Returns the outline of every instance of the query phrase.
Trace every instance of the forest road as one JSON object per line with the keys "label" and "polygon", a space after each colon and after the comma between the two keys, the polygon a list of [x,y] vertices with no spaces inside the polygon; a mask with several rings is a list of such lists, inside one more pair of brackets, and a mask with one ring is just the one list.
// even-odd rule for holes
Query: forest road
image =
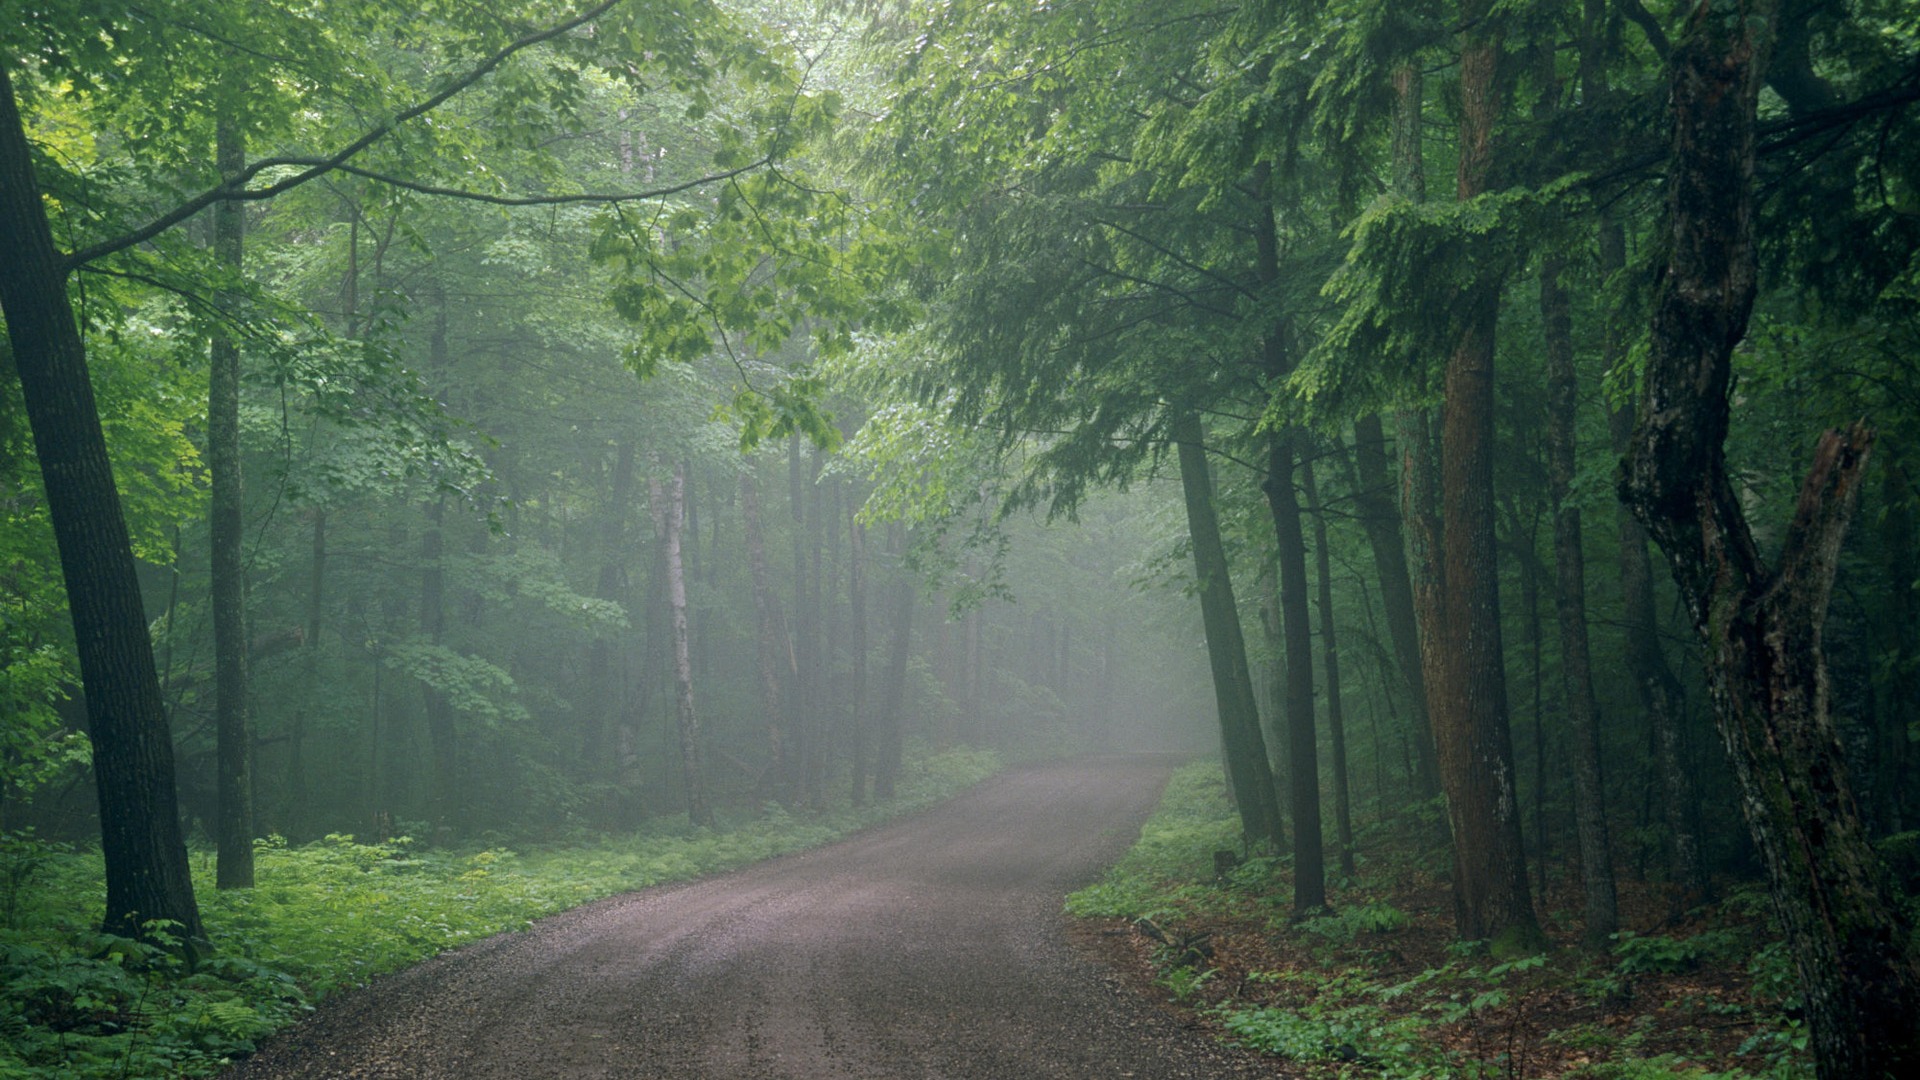
{"label": "forest road", "polygon": [[931,1078],[947,1080],[1273,1076],[1276,1069],[1184,1026],[1068,944],[1063,894],[1093,879],[1131,845],[1173,767],[1169,759],[1105,757],[1013,769],[947,803],[840,843],[703,881],[616,896],[536,923],[530,930],[488,939],[324,1002],[313,1015],[225,1074],[230,1079],[345,1078],[757,1080],[761,1078]]}

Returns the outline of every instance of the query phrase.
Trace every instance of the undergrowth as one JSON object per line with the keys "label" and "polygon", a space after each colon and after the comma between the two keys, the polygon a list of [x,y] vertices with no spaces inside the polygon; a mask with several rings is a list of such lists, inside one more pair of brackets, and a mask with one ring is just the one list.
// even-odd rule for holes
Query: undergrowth
{"label": "undergrowth", "polygon": [[[1109,921],[1105,934],[1145,961],[1172,1003],[1228,1041],[1292,1062],[1303,1076],[1379,1077],[1401,1080],[1435,1077],[1562,1077],[1603,1080],[1800,1080],[1811,1075],[1782,952],[1751,894],[1736,891],[1719,909],[1683,928],[1620,932],[1607,956],[1582,952],[1571,940],[1547,954],[1496,962],[1482,943],[1454,941],[1448,892],[1430,873],[1431,854],[1377,844],[1357,876],[1333,889],[1331,912],[1298,921],[1292,916],[1290,868],[1284,858],[1214,859],[1217,850],[1245,854],[1216,762],[1199,762],[1177,770],[1136,845],[1098,882],[1067,897],[1070,915]],[[1414,823],[1403,834],[1429,835]]]}
{"label": "undergrowth", "polygon": [[104,901],[99,853],[70,851],[17,835],[0,845],[0,1077],[77,1079],[200,1076],[252,1051],[261,1038],[305,1013],[323,996],[485,936],[525,928],[535,919],[611,894],[713,874],[821,844],[953,795],[999,769],[993,754],[957,748],[907,762],[893,802],[798,815],[775,805],[706,830],[656,823],[632,835],[544,850],[429,850],[405,838],[369,844],[341,834],[293,849],[274,838],[257,845],[255,889],[215,891],[207,859],[195,855],[196,884],[214,953],[190,965],[168,944],[166,926],[152,945],[94,930]]}

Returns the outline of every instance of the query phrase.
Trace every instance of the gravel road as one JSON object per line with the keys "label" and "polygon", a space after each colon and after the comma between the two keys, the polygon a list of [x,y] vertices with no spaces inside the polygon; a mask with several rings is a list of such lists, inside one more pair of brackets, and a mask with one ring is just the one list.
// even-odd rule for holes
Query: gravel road
{"label": "gravel road", "polygon": [[1272,1076],[1274,1069],[1182,1026],[1067,944],[1060,900],[1125,851],[1157,800],[1171,763],[1155,758],[1104,758],[1015,769],[944,805],[838,844],[704,881],[613,897],[467,947],[331,1000],[224,1076],[231,1078],[633,1078],[754,1080],[758,1078],[1142,1078]]}

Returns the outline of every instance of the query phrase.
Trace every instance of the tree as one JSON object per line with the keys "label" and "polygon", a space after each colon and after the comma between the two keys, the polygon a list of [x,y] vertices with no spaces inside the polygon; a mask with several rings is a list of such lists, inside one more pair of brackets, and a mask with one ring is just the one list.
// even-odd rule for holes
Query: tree
{"label": "tree", "polygon": [[1665,554],[1705,649],[1706,677],[1718,724],[1739,782],[1744,815],[1767,868],[1769,889],[1803,988],[1817,1071],[1822,1078],[1906,1076],[1920,1065],[1920,967],[1907,918],[1888,898],[1881,866],[1855,806],[1830,711],[1821,636],[1841,544],[1864,473],[1872,435],[1863,423],[1821,437],[1774,566],[1763,561],[1725,459],[1733,350],[1746,334],[1757,290],[1754,173],[1757,104],[1780,6],[1767,0],[1746,0],[1734,5],[1697,4],[1670,59],[1672,118],[1664,273],[1654,302],[1640,413],[1623,474],[1620,492]]}

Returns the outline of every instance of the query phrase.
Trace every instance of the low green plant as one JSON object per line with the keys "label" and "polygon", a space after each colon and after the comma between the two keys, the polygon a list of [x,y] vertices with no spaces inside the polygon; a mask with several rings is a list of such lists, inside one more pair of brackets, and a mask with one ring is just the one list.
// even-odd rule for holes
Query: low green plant
{"label": "low green plant", "polygon": [[1159,984],[1168,990],[1177,1003],[1185,1004],[1192,1000],[1201,988],[1218,973],[1212,968],[1202,969],[1189,965],[1182,965],[1167,969],[1160,975]]}
{"label": "low green plant", "polygon": [[1320,937],[1337,944],[1350,944],[1364,935],[1384,934],[1405,928],[1412,921],[1405,913],[1389,904],[1381,902],[1368,902],[1342,908],[1328,914],[1301,922],[1298,926],[1300,931]]}
{"label": "low green plant", "polygon": [[1681,973],[1694,970],[1706,962],[1731,959],[1742,946],[1741,935],[1730,929],[1716,929],[1686,938],[1636,934],[1631,931],[1621,931],[1613,935],[1617,971],[1624,975]]}

